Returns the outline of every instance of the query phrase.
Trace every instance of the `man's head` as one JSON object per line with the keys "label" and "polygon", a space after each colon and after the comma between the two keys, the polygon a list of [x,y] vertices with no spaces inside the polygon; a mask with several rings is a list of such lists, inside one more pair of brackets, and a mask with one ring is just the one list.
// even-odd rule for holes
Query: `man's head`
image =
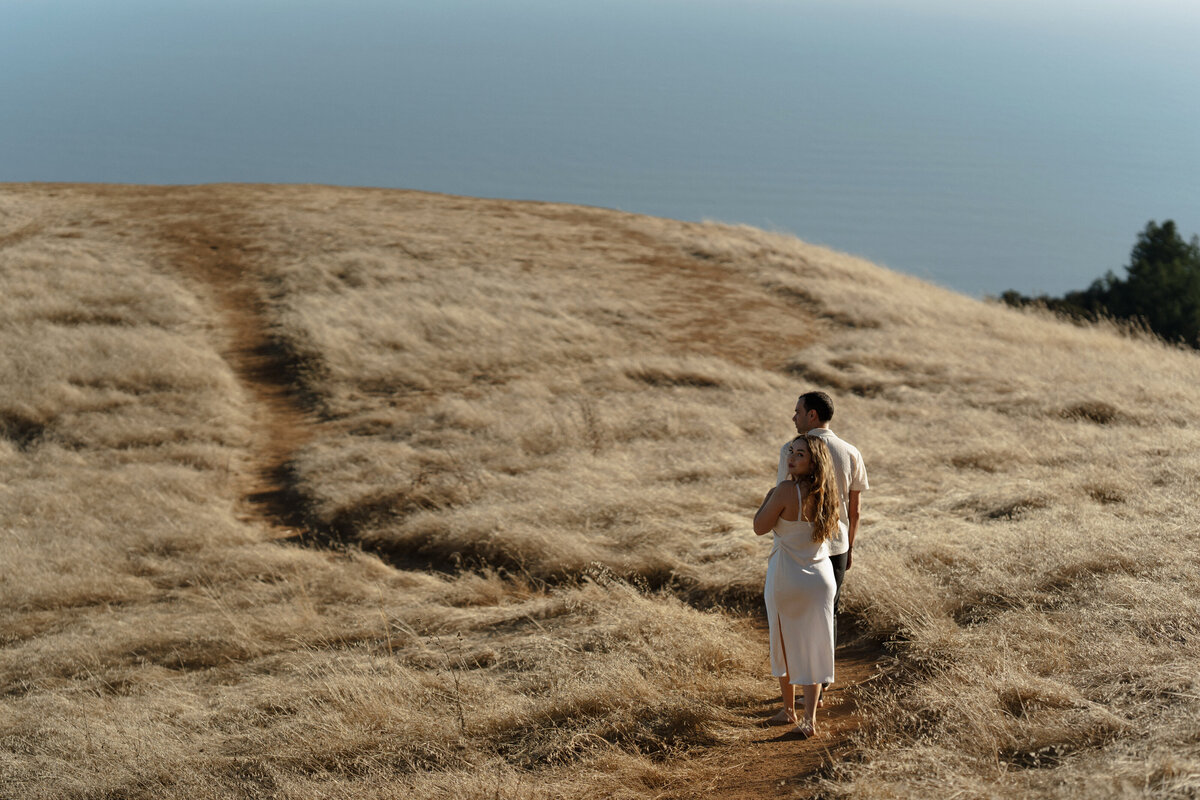
{"label": "man's head", "polygon": [[803,434],[815,428],[827,426],[833,415],[834,410],[832,399],[824,392],[815,391],[806,393],[800,396],[797,402],[793,419],[797,432]]}

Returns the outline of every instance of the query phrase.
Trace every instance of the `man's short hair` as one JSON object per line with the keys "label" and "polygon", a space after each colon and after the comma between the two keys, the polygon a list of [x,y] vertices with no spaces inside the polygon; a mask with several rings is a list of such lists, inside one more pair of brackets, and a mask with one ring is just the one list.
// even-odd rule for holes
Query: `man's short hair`
{"label": "man's short hair", "polygon": [[806,411],[817,411],[818,419],[823,423],[827,423],[832,419],[834,412],[833,402],[830,396],[824,392],[818,391],[812,391],[801,395],[800,399]]}

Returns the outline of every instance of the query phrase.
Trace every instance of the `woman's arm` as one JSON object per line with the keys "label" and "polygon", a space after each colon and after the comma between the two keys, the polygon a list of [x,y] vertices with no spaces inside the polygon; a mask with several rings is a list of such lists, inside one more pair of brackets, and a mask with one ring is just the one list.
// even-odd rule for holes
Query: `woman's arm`
{"label": "woman's arm", "polygon": [[768,492],[761,505],[754,517],[753,524],[754,531],[758,535],[762,535],[772,531],[780,515],[787,505],[787,498],[793,494],[781,489],[786,485],[795,487],[792,481],[784,481]]}

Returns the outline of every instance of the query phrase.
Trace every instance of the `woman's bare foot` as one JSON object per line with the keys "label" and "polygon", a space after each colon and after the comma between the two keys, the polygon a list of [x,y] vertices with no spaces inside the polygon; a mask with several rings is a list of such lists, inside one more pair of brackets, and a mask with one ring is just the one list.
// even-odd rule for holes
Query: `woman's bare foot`
{"label": "woman's bare foot", "polygon": [[767,720],[767,725],[793,725],[797,723],[797,717],[794,709],[783,708],[773,716]]}
{"label": "woman's bare foot", "polygon": [[794,729],[802,738],[806,739],[815,737],[817,734],[817,730],[815,724],[805,719],[798,721]]}

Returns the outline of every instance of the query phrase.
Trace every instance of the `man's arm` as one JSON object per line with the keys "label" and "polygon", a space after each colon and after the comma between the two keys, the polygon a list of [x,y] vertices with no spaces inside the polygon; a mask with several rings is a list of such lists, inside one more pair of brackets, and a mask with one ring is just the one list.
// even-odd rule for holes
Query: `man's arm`
{"label": "man's arm", "polygon": [[846,569],[850,568],[852,561],[852,550],[857,530],[860,513],[860,491],[850,491],[848,494],[848,540],[849,548],[847,552]]}
{"label": "man's arm", "polygon": [[847,552],[847,559],[846,568],[849,569],[852,561],[852,549],[856,534],[860,515],[860,492],[869,489],[869,483],[864,463],[860,452],[852,447],[852,470],[851,479],[848,489],[847,505],[849,518],[847,522],[848,530],[848,544],[850,548]]}

